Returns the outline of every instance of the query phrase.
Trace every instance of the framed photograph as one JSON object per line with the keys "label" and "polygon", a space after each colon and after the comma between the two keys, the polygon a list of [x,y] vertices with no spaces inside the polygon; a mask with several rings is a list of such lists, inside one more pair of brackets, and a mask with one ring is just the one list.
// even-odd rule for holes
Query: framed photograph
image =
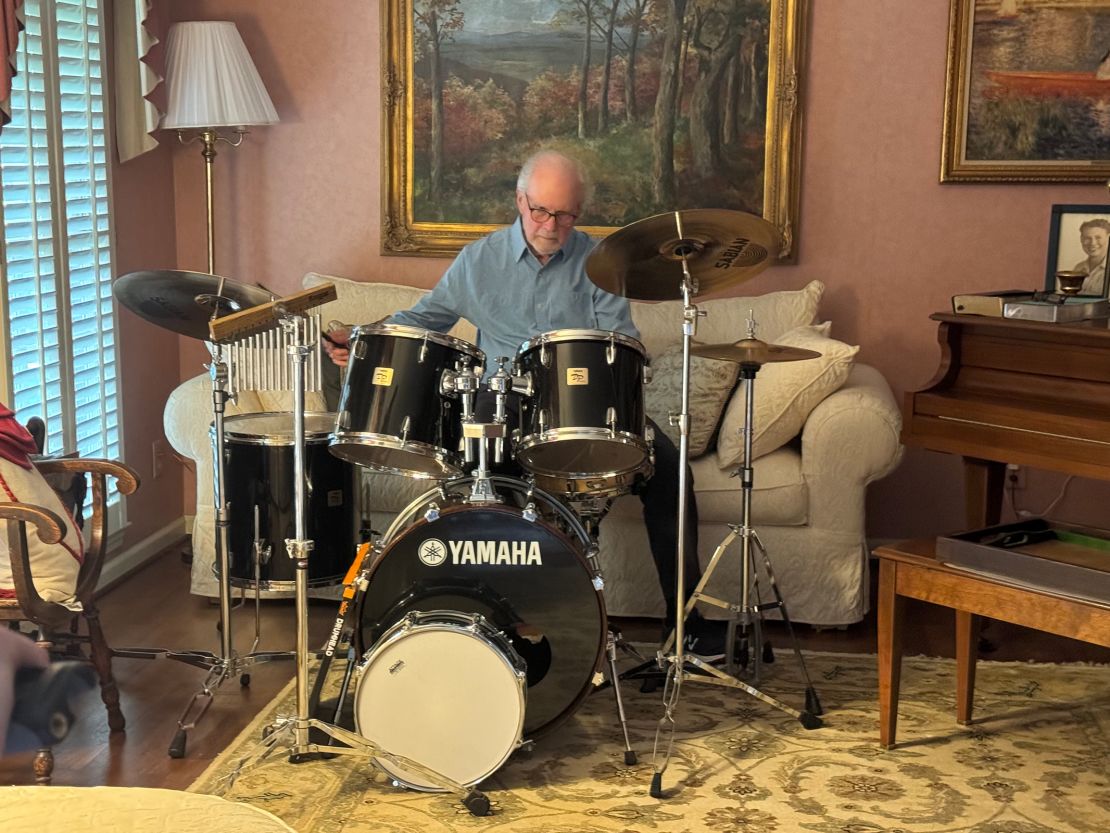
{"label": "framed photograph", "polygon": [[1050,2],[1046,0],[951,0],[941,181],[1105,181],[1110,172],[1110,0],[1084,0],[1080,2]]}
{"label": "framed photograph", "polygon": [[520,164],[536,150],[550,147],[581,159],[590,173],[594,195],[577,225],[597,237],[654,214],[689,208],[723,208],[749,211],[770,221],[783,235],[782,259],[793,259],[799,195],[801,69],[805,0],[400,0],[383,0],[383,254],[443,256],[515,218],[514,185]]}
{"label": "framed photograph", "polygon": [[[1107,297],[1110,284],[1107,280],[1107,255],[1110,248],[1110,205],[1059,205],[1052,205],[1046,273],[1046,291],[1061,291],[1059,273],[1082,273],[1082,283],[1078,294],[1086,296]],[[1072,277],[1078,281],[1081,275],[1077,274]]]}

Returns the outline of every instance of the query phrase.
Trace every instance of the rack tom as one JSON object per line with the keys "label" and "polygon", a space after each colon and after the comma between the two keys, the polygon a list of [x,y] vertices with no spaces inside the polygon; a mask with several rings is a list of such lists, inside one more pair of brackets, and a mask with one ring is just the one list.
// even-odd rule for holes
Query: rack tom
{"label": "rack tom", "polygon": [[645,416],[643,387],[648,370],[645,348],[638,340],[620,333],[586,329],[566,329],[549,332],[522,344],[517,354],[516,371],[531,394],[523,400],[521,422],[514,455],[545,490],[572,496],[581,494],[614,495],[628,491],[637,476],[651,476],[651,432]]}
{"label": "rack tom", "polygon": [[467,342],[448,335],[403,325],[380,324],[356,327],[351,331],[349,364],[340,399],[337,422],[331,444],[331,452],[341,458],[377,471],[420,478],[445,479],[463,474],[464,461],[461,453],[463,406],[456,384],[459,379],[477,378],[485,364],[484,352]]}

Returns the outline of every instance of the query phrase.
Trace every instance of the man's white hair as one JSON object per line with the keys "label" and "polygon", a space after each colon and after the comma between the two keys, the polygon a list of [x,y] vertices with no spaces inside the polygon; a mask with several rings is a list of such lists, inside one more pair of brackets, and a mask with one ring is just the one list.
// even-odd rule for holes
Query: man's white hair
{"label": "man's white hair", "polygon": [[592,187],[585,167],[576,159],[558,151],[546,149],[535,153],[526,160],[522,166],[518,176],[516,190],[521,193],[527,192],[533,172],[538,164],[551,162],[559,164],[573,171],[578,181],[581,197],[580,208],[585,206],[588,202],[592,192]]}

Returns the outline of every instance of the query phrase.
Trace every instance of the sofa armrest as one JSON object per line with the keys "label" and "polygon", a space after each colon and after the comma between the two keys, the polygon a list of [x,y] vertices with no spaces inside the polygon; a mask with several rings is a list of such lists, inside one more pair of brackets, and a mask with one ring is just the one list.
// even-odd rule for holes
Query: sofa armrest
{"label": "sofa armrest", "polygon": [[862,501],[863,494],[862,486],[890,474],[901,461],[904,451],[900,441],[901,413],[888,383],[876,368],[856,362],[845,385],[825,399],[810,413],[802,432],[802,472],[810,492],[811,524],[833,528],[842,527],[844,519],[862,513],[862,507],[845,505],[845,501]]}

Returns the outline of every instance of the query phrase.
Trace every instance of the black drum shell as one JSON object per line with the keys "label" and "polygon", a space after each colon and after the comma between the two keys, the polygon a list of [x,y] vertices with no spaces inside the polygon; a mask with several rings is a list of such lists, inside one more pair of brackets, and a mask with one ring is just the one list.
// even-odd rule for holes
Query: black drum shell
{"label": "black drum shell", "polygon": [[[633,339],[615,334],[614,341],[603,331],[555,331],[525,344],[517,358],[517,372],[531,381],[531,395],[523,400],[520,435],[515,452],[521,466],[539,475],[586,478],[639,471],[647,466],[646,417],[644,406],[643,383],[645,356],[642,347]],[[610,408],[615,416],[616,436],[608,436]]]}
{"label": "black drum shell", "polygon": [[[458,493],[445,502],[438,491],[429,493],[413,504],[417,509],[399,516],[398,523],[415,516],[416,520],[383,542],[383,549],[373,563],[359,618],[367,647],[410,611],[454,610],[480,614],[507,635],[526,663],[528,681],[524,737],[538,737],[550,731],[570,715],[592,687],[593,676],[601,663],[607,626],[602,591],[594,582],[595,574],[584,557],[589,538],[577,523],[546,513],[532,522],[525,519],[515,500],[527,487],[518,481],[494,477],[497,492],[508,497],[507,505],[469,505]],[[452,564],[451,544],[492,541],[537,542],[543,565]],[[445,544],[446,561],[434,567],[420,560],[420,546],[431,539]],[[534,648],[519,637],[521,622],[545,638]],[[437,520],[426,521],[423,508],[434,501],[442,512]],[[469,477],[456,482],[469,485]]]}
{"label": "black drum shell", "polygon": [[397,325],[377,325],[355,328],[351,334],[349,363],[341,394],[331,453],[374,470],[422,478],[445,479],[462,475],[462,403],[457,393],[442,390],[444,374],[462,368],[482,367],[484,354],[466,342],[433,332]]}
{"label": "black drum shell", "polygon": [[[225,421],[225,488],[229,519],[229,582],[234,586],[252,588],[256,585],[254,568],[255,504],[259,509],[259,536],[264,546],[270,546],[269,561],[261,564],[259,590],[295,590],[296,571],[293,560],[287,554],[285,540],[296,538],[293,426],[291,414],[250,414],[228,417]],[[328,434],[322,431],[334,424],[334,414],[306,414],[305,483],[305,537],[315,543],[308,560],[308,586],[326,586],[340,583],[353,559],[359,539],[361,522],[357,468],[328,452]]]}

